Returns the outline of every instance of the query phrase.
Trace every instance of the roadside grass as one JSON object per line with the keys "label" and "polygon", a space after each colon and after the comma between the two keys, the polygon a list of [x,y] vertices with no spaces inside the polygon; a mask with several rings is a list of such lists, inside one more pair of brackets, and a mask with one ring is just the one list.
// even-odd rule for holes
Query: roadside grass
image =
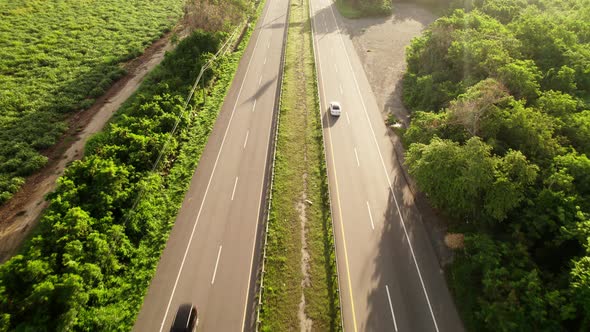
{"label": "roadside grass", "polygon": [[337,9],[338,9],[340,13],[343,17],[351,19],[355,19],[360,18],[364,16],[362,11],[352,6],[348,3],[341,0],[336,0],[338,1],[335,1]]}
{"label": "roadside grass", "polygon": [[25,243],[20,253],[0,266],[0,331],[25,330],[35,331],[56,330],[114,331],[131,330],[184,196],[254,27],[263,6],[261,1],[252,25],[247,31],[236,51],[223,55],[204,76],[208,93],[205,100],[198,90],[186,110],[182,107],[201,67],[218,49],[228,33],[197,31],[182,41],[146,79],[135,94],[123,104],[104,131],[92,137],[86,145],[86,156],[67,167],[55,191],[48,196],[50,203],[31,239]]}
{"label": "roadside grass", "polygon": [[[338,331],[342,330],[332,228],[319,106],[307,0],[292,0],[290,6],[289,28],[286,52],[276,151],[275,169],[266,253],[265,272],[261,314],[261,331],[291,331],[300,329],[299,307],[303,293],[305,297],[305,316],[312,321],[312,331]],[[302,248],[308,252],[309,258],[305,260],[307,277],[302,270]],[[305,231],[305,247],[302,241],[302,231]],[[302,218],[305,218],[305,228],[302,227]]]}
{"label": "roadside grass", "polygon": [[0,204],[6,201],[19,189],[23,179],[44,166],[48,159],[39,152],[57,143],[59,137],[67,128],[65,121],[68,113],[89,108],[98,97],[126,72],[120,64],[141,54],[146,47],[170,30],[181,16],[184,0],[128,1],[124,0],[78,1],[0,0],[0,95]]}
{"label": "roadside grass", "polygon": [[370,4],[363,2],[358,2],[358,6],[353,5],[350,0],[335,0],[336,7],[342,16],[349,19],[356,19],[366,17],[374,17],[387,16],[391,14],[393,10],[391,0],[384,0],[374,1]]}

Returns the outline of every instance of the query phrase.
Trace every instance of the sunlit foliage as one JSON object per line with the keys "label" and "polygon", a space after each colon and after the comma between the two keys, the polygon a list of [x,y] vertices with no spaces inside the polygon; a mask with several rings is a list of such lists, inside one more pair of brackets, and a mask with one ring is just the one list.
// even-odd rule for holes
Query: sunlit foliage
{"label": "sunlit foliage", "polygon": [[411,126],[405,131],[404,142],[408,144],[407,165],[418,184],[434,204],[453,219],[451,227],[466,234],[465,249],[450,268],[449,279],[467,327],[475,331],[586,331],[590,329],[589,293],[590,177],[590,12],[590,0],[468,0],[454,2],[458,8],[433,23],[423,36],[414,40],[408,50],[408,69],[404,81],[404,102],[413,111]]}
{"label": "sunlit foliage", "polygon": [[183,0],[124,1],[118,0],[85,1],[31,0],[0,0],[0,204],[6,201],[23,183],[23,178],[44,166],[47,160],[40,152],[56,143],[59,137],[68,127],[64,121],[68,113],[81,111],[91,106],[95,98],[103,94],[113,82],[125,73],[121,63],[140,55],[149,44],[160,37],[172,27],[181,15]]}

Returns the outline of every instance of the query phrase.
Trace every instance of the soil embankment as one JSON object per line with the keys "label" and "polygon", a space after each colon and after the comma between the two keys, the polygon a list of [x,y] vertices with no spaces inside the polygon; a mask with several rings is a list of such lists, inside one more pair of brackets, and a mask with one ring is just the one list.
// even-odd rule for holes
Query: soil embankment
{"label": "soil embankment", "polygon": [[[115,83],[105,94],[97,99],[93,106],[88,109],[72,115],[68,120],[69,128],[56,145],[51,148],[44,153],[48,158],[47,164],[42,170],[27,178],[23,187],[15,194],[13,198],[0,207],[0,263],[4,262],[14,255],[21,244],[35,227],[40,216],[47,204],[44,197],[55,188],[57,179],[63,174],[65,167],[73,161],[81,159],[86,141],[94,134],[101,131],[110,118],[118,109],[137,89],[147,74],[163,60],[166,52],[174,48],[171,38],[174,33],[170,32],[153,44],[140,56],[124,65],[128,74]],[[178,25],[174,31],[181,38],[185,36],[189,30],[182,25]]]}

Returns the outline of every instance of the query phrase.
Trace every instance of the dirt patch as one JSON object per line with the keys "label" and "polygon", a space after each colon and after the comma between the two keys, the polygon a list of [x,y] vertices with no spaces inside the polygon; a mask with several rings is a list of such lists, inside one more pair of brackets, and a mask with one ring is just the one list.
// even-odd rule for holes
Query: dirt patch
{"label": "dirt patch", "polygon": [[309,272],[310,266],[309,268],[310,255],[307,246],[306,234],[307,232],[306,228],[307,226],[306,207],[305,203],[307,199],[305,192],[302,196],[301,201],[297,203],[296,208],[299,214],[301,229],[301,271],[303,277],[301,283],[301,299],[299,305],[298,315],[300,323],[300,332],[307,332],[312,331],[312,320],[305,314],[306,306],[305,294],[303,290],[311,285],[311,281]]}
{"label": "dirt patch", "polygon": [[[379,107],[380,107],[384,122],[391,113],[400,121],[402,127],[407,127],[409,123],[409,113],[402,103],[402,78],[406,69],[405,54],[406,48],[414,37],[421,35],[425,28],[437,18],[435,14],[424,7],[409,3],[394,3],[394,15],[385,18],[341,19],[343,32],[349,36],[361,61]],[[445,219],[433,209],[424,195],[417,191],[415,183],[409,176],[405,167],[401,167],[403,176],[407,185],[403,191],[404,204],[416,206],[420,212],[441,265],[446,265],[452,257],[452,253],[445,244],[446,224]],[[391,129],[390,134],[399,164],[404,165],[404,149],[398,136]]]}
{"label": "dirt patch", "polygon": [[[302,274],[301,289],[301,298],[299,306],[298,314],[301,332],[311,332],[313,323],[306,313],[306,309],[305,288],[310,287],[311,285],[310,270],[310,255],[307,244],[307,230],[308,224],[306,204],[308,188],[307,173],[304,173],[302,177],[303,187],[303,191],[300,200],[296,205],[296,209],[298,212],[301,225],[301,270]],[[303,103],[302,111],[304,115],[305,128],[309,128],[308,119],[308,111],[307,104]],[[307,149],[308,145],[307,136],[305,136],[304,145],[305,147],[303,157],[304,164],[307,165],[308,161]],[[299,70],[297,74],[302,82],[306,81],[305,70]],[[305,56],[299,56],[299,68],[305,68],[304,60]],[[305,43],[305,38],[301,38],[301,43]],[[305,49],[303,44],[301,49]]]}
{"label": "dirt patch", "polygon": [[454,249],[463,249],[464,247],[464,234],[454,233],[448,233],[445,237],[445,243],[449,248]]}
{"label": "dirt patch", "polygon": [[166,34],[160,39],[147,48],[141,56],[123,65],[128,73],[119,80],[88,109],[71,115],[67,120],[69,130],[60,139],[58,143],[43,153],[48,159],[47,165],[40,171],[27,178],[25,184],[10,200],[0,207],[0,263],[4,262],[12,256],[35,227],[43,211],[48,204],[44,197],[55,189],[57,179],[63,174],[65,167],[74,161],[82,158],[85,143],[90,136],[100,131],[124,101],[128,99],[137,89],[147,74],[163,60],[166,52],[172,50],[174,46],[171,42],[172,37],[175,33],[179,40],[188,34],[189,29],[185,28],[184,20],[171,32]]}
{"label": "dirt patch", "polygon": [[401,79],[406,68],[405,55],[405,49],[414,37],[419,36],[426,27],[436,19],[435,15],[423,7],[414,4],[400,3],[394,5],[394,14],[386,18],[368,18],[355,20],[343,19],[345,30],[351,38],[361,60],[379,106],[385,114],[391,112],[407,126],[409,114],[401,102]]}

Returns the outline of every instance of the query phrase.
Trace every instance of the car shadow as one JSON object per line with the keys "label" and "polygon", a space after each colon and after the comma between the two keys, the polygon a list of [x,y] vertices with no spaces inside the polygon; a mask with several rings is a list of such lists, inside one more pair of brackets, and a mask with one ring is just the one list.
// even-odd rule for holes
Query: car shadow
{"label": "car shadow", "polygon": [[322,114],[322,128],[325,129],[333,127],[335,125],[337,121],[340,121],[340,117],[345,116],[343,113],[341,116],[334,116],[330,115],[328,105],[321,110]]}

